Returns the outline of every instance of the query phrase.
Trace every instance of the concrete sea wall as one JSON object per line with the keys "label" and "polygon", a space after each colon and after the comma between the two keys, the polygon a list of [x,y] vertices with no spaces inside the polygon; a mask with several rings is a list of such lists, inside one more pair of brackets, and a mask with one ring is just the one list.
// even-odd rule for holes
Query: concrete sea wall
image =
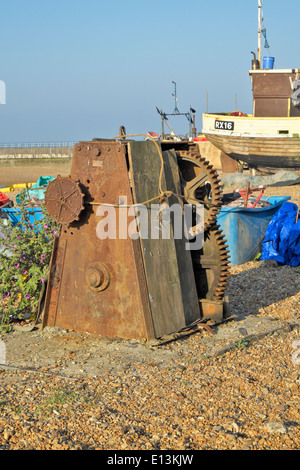
{"label": "concrete sea wall", "polygon": [[[46,146],[48,144],[24,144],[27,146],[18,145],[0,144],[0,162],[9,161],[13,162],[33,160],[47,160],[52,161],[65,159],[68,160],[72,159],[74,150],[74,143],[65,143]],[[237,163],[218,149],[208,141],[198,142],[201,155],[211,163],[215,169],[224,171],[225,172],[233,172],[237,171]]]}
{"label": "concrete sea wall", "polygon": [[53,147],[31,148],[0,148],[0,160],[21,159],[55,159],[72,158],[74,150],[73,145],[68,147]]}

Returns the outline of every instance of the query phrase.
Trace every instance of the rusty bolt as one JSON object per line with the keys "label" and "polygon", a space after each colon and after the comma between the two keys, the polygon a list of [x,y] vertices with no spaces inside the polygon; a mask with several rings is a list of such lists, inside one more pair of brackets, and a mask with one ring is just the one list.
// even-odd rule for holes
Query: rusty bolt
{"label": "rusty bolt", "polygon": [[95,262],[97,263],[93,263],[87,268],[86,275],[86,280],[89,286],[92,290],[101,291],[106,289],[110,283],[110,274],[106,266],[102,263],[101,263]]}
{"label": "rusty bolt", "polygon": [[103,272],[93,268],[94,269],[89,269],[88,276],[88,280],[90,287],[94,288],[98,288],[99,287],[103,284],[104,280],[104,276]]}

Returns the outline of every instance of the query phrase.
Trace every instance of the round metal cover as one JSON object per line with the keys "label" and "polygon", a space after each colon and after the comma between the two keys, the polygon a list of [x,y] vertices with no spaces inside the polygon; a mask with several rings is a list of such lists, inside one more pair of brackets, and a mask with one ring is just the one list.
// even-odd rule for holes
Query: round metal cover
{"label": "round metal cover", "polygon": [[104,263],[94,262],[87,267],[86,274],[86,279],[87,283],[92,290],[97,291],[102,291],[106,289],[110,283],[110,274],[108,269]]}
{"label": "round metal cover", "polygon": [[69,224],[75,220],[79,220],[79,215],[84,208],[83,201],[84,196],[80,189],[79,184],[72,180],[71,177],[61,177],[59,174],[56,179],[50,182],[45,194],[45,205],[50,217],[60,224]]}

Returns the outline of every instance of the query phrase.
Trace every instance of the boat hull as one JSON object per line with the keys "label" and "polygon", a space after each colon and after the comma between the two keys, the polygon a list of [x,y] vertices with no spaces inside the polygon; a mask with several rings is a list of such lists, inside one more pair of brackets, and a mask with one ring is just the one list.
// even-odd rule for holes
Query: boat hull
{"label": "boat hull", "polygon": [[216,147],[232,158],[238,161],[242,161],[252,167],[280,168],[295,169],[300,169],[300,138],[286,137],[257,137],[235,136],[223,135],[206,132],[204,136]]}
{"label": "boat hull", "polygon": [[236,116],[225,114],[203,114],[203,128],[202,132],[205,136],[213,145],[233,159],[246,163],[253,167],[300,169],[300,118],[255,118],[251,116]]}

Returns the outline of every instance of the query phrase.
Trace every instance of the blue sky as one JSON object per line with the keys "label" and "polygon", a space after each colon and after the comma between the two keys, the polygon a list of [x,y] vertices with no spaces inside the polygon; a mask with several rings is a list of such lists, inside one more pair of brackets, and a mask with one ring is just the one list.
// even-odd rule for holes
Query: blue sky
{"label": "blue sky", "polygon": [[[156,113],[156,106],[171,114],[174,108],[173,81],[177,82],[178,107],[181,112],[187,112],[190,105],[196,110],[196,127],[201,133],[201,114],[206,111],[206,95],[208,91],[208,111],[213,112],[234,110],[236,94],[238,109],[251,113],[251,86],[248,74],[252,58],[251,51],[257,51],[257,0],[188,0],[154,0],[150,2],[131,0],[59,0],[7,0],[1,2],[0,53],[0,79],[6,83],[6,105],[0,105],[0,142],[20,142],[89,140],[95,137],[111,138],[118,134],[119,126],[124,125],[128,134],[161,130],[160,116]],[[275,68],[300,68],[299,32],[300,0],[263,0],[264,23],[270,48],[270,54],[275,56]],[[188,127],[185,117],[170,121],[176,132],[187,133]]]}

